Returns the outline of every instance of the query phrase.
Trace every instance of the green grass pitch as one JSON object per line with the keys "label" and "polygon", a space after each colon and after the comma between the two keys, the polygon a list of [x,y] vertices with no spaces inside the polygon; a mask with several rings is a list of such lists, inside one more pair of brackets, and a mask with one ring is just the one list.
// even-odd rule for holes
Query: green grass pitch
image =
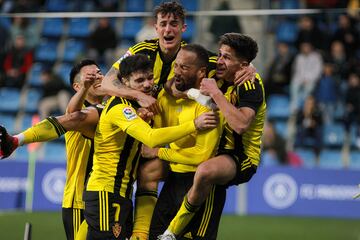
{"label": "green grass pitch", "polygon": [[[238,239],[267,240],[334,240],[360,240],[360,220],[333,219],[321,218],[306,218],[284,217],[254,216],[241,216],[223,215],[218,236],[218,240]],[[40,212],[34,213],[12,212],[0,213],[0,239],[15,240],[23,239],[25,222],[32,222],[32,240],[50,239],[55,240],[64,240],[65,238],[60,212]]]}

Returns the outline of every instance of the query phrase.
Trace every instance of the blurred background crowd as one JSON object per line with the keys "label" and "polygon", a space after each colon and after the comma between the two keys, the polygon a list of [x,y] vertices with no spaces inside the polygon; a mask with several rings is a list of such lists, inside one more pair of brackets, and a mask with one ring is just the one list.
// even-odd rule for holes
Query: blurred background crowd
{"label": "blurred background crowd", "polygon": [[[186,20],[188,28],[183,36],[185,41],[200,43],[216,53],[217,38],[225,32],[239,32],[249,34],[258,41],[260,49],[257,59],[253,63],[262,77],[267,95],[268,114],[263,141],[263,165],[290,165],[298,167],[349,168],[360,169],[360,42],[359,1],[333,0],[238,0],[217,1],[213,0],[183,0],[181,1],[189,14]],[[66,104],[72,93],[69,84],[68,76],[73,63],[81,58],[88,57],[97,61],[105,74],[112,64],[134,43],[156,37],[150,12],[161,0],[31,0],[0,0],[0,123],[5,125],[12,134],[31,126],[35,114],[43,118],[51,114],[60,114],[65,111]],[[142,17],[125,17],[109,18],[105,17],[65,18],[27,18],[21,15],[9,17],[8,13],[29,13],[31,12],[144,12]],[[43,150],[43,157],[50,161],[65,161],[65,153],[62,140],[46,144]],[[251,14],[243,14],[247,11],[231,16],[211,16],[191,14],[208,10],[256,10]],[[317,13],[299,14],[257,14],[258,9],[286,10],[295,9],[318,9]],[[13,157],[17,159],[27,159],[28,155],[26,148],[20,148]]]}

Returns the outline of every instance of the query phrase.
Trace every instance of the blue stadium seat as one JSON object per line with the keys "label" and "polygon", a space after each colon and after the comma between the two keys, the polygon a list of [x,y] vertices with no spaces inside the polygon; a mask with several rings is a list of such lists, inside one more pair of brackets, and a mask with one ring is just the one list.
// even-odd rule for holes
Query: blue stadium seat
{"label": "blue stadium seat", "polygon": [[353,124],[350,129],[350,144],[352,148],[356,148],[358,147],[356,142],[358,137],[360,137],[360,136],[357,136],[357,128],[355,124]]}
{"label": "blue stadium seat", "polygon": [[282,42],[293,43],[296,41],[298,31],[298,27],[296,23],[295,22],[287,21],[283,21],[285,22],[281,22],[277,27],[276,34],[276,38],[278,42]]}
{"label": "blue stadium seat", "polygon": [[269,98],[267,104],[268,110],[267,115],[269,119],[280,119],[284,120],[288,119],[289,115],[290,115],[289,100],[287,96],[281,95],[277,95],[276,94],[269,96]]}
{"label": "blue stadium seat", "polygon": [[16,119],[14,114],[10,114],[0,113],[0,125],[3,125],[7,130],[10,134],[14,134],[15,133],[14,130],[15,119]]}
{"label": "blue stadium seat", "polygon": [[300,6],[299,0],[281,0],[280,3],[280,8],[283,9],[298,9]]}
{"label": "blue stadium seat", "polygon": [[24,114],[23,119],[22,117],[22,122],[21,129],[24,130],[32,126],[33,125],[32,122],[33,114]]}
{"label": "blue stadium seat", "polygon": [[287,121],[279,120],[275,121],[274,120],[274,124],[276,132],[281,136],[286,139],[288,136],[288,126]]}
{"label": "blue stadium seat", "polygon": [[0,91],[0,97],[1,101],[0,108],[0,112],[5,112],[14,113],[14,114],[19,110],[20,102],[20,92],[18,89],[8,88],[1,88]]}
{"label": "blue stadium seat", "polygon": [[295,150],[295,153],[299,155],[299,156],[303,161],[303,165],[306,167],[312,168],[316,166],[316,158],[313,150],[309,149],[308,149],[299,148]]}
{"label": "blue stadium seat", "polygon": [[340,124],[329,124],[324,126],[323,140],[325,148],[326,147],[335,147],[339,148],[342,147],[343,144],[345,139],[345,134],[343,126]]}
{"label": "blue stadium seat", "polygon": [[16,149],[16,151],[12,154],[10,158],[15,159],[17,160],[15,161],[28,161],[29,155],[28,149],[27,145],[23,146],[22,146]]}
{"label": "blue stadium seat", "polygon": [[73,62],[77,57],[83,53],[84,48],[84,44],[80,41],[79,41],[72,39],[68,39],[65,44],[64,54],[63,56],[63,60],[69,62]]}
{"label": "blue stadium seat", "polygon": [[342,154],[340,150],[333,150],[325,149],[320,153],[320,157],[319,166],[323,168],[338,169],[344,168],[343,167],[342,158]]}
{"label": "blue stadium seat", "polygon": [[38,111],[38,107],[39,101],[42,95],[42,91],[36,88],[31,88],[33,89],[29,89],[28,92],[26,99],[25,107],[25,111],[28,113],[37,113]]}
{"label": "blue stadium seat", "polygon": [[42,36],[47,37],[54,37],[59,38],[62,36],[63,32],[64,24],[64,20],[60,18],[52,18],[50,19],[45,19],[43,24],[42,35]]}
{"label": "blue stadium seat", "polygon": [[181,2],[186,11],[197,11],[198,9],[198,1],[196,0],[182,0],[179,2]]}
{"label": "blue stadium seat", "polygon": [[156,6],[160,5],[163,1],[164,3],[164,0],[153,0],[153,8]]}
{"label": "blue stadium seat", "polygon": [[67,5],[67,1],[65,0],[47,0],[45,4],[46,8],[47,11],[54,12],[58,12],[67,11],[68,7]]}
{"label": "blue stadium seat", "polygon": [[11,28],[12,22],[11,24],[11,19],[7,17],[0,17],[0,25],[1,25],[7,29],[9,30]]}
{"label": "blue stadium seat", "polygon": [[145,12],[145,8],[146,4],[145,0],[126,0],[126,4],[125,9],[126,7],[125,11],[130,12]]}
{"label": "blue stadium seat", "polygon": [[58,43],[55,41],[45,40],[44,38],[38,46],[35,52],[35,59],[36,61],[49,62],[55,62],[57,58],[57,49]]}
{"label": "blue stadium seat", "polygon": [[43,84],[42,83],[40,78],[43,67],[43,64],[37,62],[32,65],[32,66],[28,76],[28,83],[29,83],[31,87],[39,87]]}
{"label": "blue stadium seat", "polygon": [[261,158],[261,162],[260,162],[262,166],[268,167],[269,166],[276,166],[280,165],[278,159],[274,158],[274,156],[270,154],[269,153],[268,151],[264,151],[263,153],[262,151]]}
{"label": "blue stadium seat", "polygon": [[191,42],[192,39],[195,35],[196,28],[195,27],[195,23],[193,18],[186,18],[185,23],[186,21],[187,27],[187,28],[185,32],[184,32],[182,36],[185,41]]}
{"label": "blue stadium seat", "polygon": [[134,40],[136,35],[143,25],[143,19],[141,18],[126,18],[123,23],[123,27],[122,38],[130,40]]}
{"label": "blue stadium seat", "polygon": [[66,150],[65,145],[64,143],[60,143],[50,142],[46,144],[45,153],[45,155],[46,159],[61,162],[65,162],[66,160]]}
{"label": "blue stadium seat", "polygon": [[[198,0],[179,0],[179,1],[184,7],[186,11],[197,11],[198,9]],[[166,0],[153,0],[153,7],[160,5],[161,3],[165,1]]]}
{"label": "blue stadium seat", "polygon": [[350,163],[349,167],[352,169],[360,169],[360,151],[351,151],[350,154]]}
{"label": "blue stadium seat", "polygon": [[45,151],[44,158],[45,161],[58,162],[65,162],[66,160],[66,155],[65,144],[63,143],[59,143],[47,142],[44,147],[45,147]]}
{"label": "blue stadium seat", "polygon": [[63,81],[66,85],[70,86],[70,72],[72,68],[72,65],[68,63],[61,63],[57,68],[56,73],[61,77]]}
{"label": "blue stadium seat", "polygon": [[90,20],[87,18],[74,18],[70,19],[69,27],[69,31],[68,33],[69,37],[77,37],[84,38],[89,36],[90,34]]}

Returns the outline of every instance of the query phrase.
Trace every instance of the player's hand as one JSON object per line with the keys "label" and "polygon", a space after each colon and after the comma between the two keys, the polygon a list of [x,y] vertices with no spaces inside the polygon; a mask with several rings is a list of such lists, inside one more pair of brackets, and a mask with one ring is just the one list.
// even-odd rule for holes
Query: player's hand
{"label": "player's hand", "polygon": [[153,118],[154,114],[154,113],[145,108],[139,108],[137,111],[138,116],[140,116],[143,120],[147,122],[151,119]]}
{"label": "player's hand", "polygon": [[219,121],[219,117],[217,112],[211,111],[207,112],[202,114],[194,120],[195,126],[198,131],[201,131],[214,128],[216,127]]}
{"label": "player's hand", "polygon": [[137,101],[141,107],[146,108],[154,114],[156,114],[160,112],[160,109],[158,105],[157,100],[153,97],[149,95],[143,94],[138,94],[137,99]]}
{"label": "player's hand", "polygon": [[254,83],[256,74],[256,68],[251,64],[250,63],[247,67],[243,67],[242,69],[237,71],[235,74],[234,84],[239,86],[243,84],[245,82],[249,80],[252,82],[250,83]]}
{"label": "player's hand", "polygon": [[96,72],[88,72],[90,73],[86,73],[84,77],[83,86],[85,89],[89,89],[95,82],[97,78],[97,76]]}
{"label": "player's hand", "polygon": [[151,148],[143,144],[142,146],[141,153],[144,158],[156,158],[158,154],[159,148]]}
{"label": "player's hand", "polygon": [[216,79],[210,78],[203,78],[200,85],[200,92],[205,95],[210,96],[216,95],[215,94],[220,92],[221,93],[220,89],[219,89],[215,80]]}

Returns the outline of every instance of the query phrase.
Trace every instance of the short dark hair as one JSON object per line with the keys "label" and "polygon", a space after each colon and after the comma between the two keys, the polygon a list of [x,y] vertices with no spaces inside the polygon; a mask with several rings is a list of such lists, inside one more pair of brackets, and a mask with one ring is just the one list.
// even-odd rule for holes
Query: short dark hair
{"label": "short dark hair", "polygon": [[132,56],[129,56],[123,59],[120,64],[120,70],[118,74],[118,78],[120,79],[123,77],[127,78],[126,77],[130,76],[133,72],[141,71],[143,72],[148,71],[153,69],[153,63],[149,58],[147,55],[141,54],[136,54]]}
{"label": "short dark hair", "polygon": [[245,59],[249,64],[256,57],[258,50],[258,46],[255,40],[248,36],[244,34],[234,33],[226,33],[220,37],[219,45],[226,45],[230,47],[235,50],[236,55],[238,58]]}
{"label": "short dark hair", "polygon": [[155,20],[157,20],[157,17],[159,13],[163,16],[167,15],[168,14],[172,14],[176,17],[180,19],[184,24],[185,20],[185,10],[181,4],[175,1],[171,1],[173,2],[163,2],[158,6],[155,7],[153,12],[154,14]]}
{"label": "short dark hair", "polygon": [[74,82],[76,77],[80,72],[83,67],[90,65],[96,65],[98,68],[99,66],[94,60],[88,59],[84,59],[82,60],[73,66],[70,72],[70,82],[71,86],[72,86]]}
{"label": "short dark hair", "polygon": [[197,65],[200,67],[205,67],[207,68],[209,60],[209,58],[208,51],[202,46],[198,44],[188,44],[181,47],[183,48],[181,49],[195,53],[197,56]]}

